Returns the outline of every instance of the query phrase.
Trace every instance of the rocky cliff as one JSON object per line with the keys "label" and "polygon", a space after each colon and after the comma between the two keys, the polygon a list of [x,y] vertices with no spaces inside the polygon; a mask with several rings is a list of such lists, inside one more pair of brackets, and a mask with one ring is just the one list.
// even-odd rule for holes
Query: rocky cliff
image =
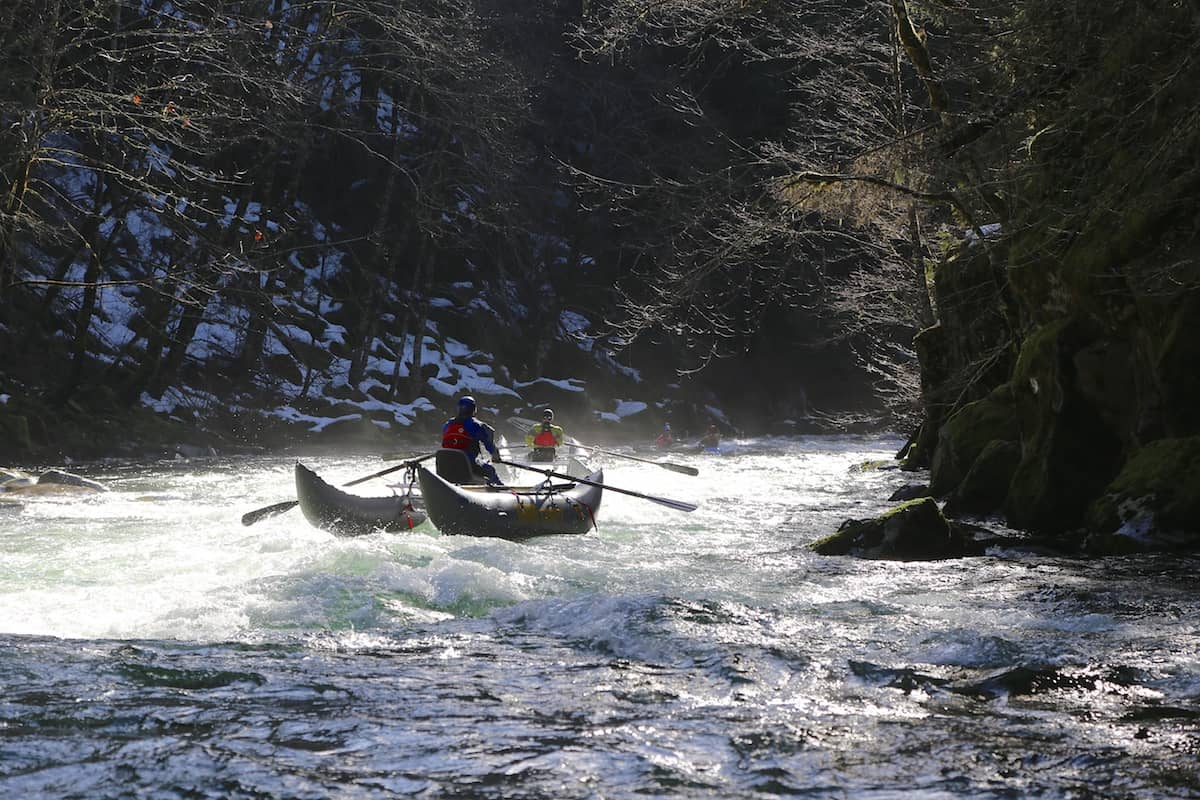
{"label": "rocky cliff", "polygon": [[976,237],[948,250],[935,272],[939,324],[919,335],[927,410],[922,432],[907,454],[907,465],[931,467],[931,493],[948,500],[945,511],[955,515],[1000,513],[1009,525],[1096,553],[1200,546],[1200,317],[1200,68],[1193,51],[1172,48],[1169,39],[1197,31],[1197,13],[1177,7],[1107,19],[1107,48],[1066,78],[1057,102],[1038,109],[1032,125],[1039,133],[1023,144],[1026,163],[1008,187],[1005,215],[992,236]]}

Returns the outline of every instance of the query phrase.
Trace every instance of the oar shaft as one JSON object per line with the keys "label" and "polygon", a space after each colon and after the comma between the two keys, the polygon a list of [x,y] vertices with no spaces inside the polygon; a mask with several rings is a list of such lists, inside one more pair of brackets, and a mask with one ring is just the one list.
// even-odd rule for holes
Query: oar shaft
{"label": "oar shaft", "polygon": [[649,459],[622,453],[595,448],[590,448],[596,452],[618,457],[655,465],[668,470],[697,477],[699,470],[693,467]]}
{"label": "oar shaft", "polygon": [[697,505],[667,498],[658,497],[601,483],[554,471],[497,459],[495,462],[509,466],[536,472],[552,477],[556,477],[582,484],[599,487],[603,489],[636,497],[660,504],[678,510],[688,512],[695,511],[698,507]]}

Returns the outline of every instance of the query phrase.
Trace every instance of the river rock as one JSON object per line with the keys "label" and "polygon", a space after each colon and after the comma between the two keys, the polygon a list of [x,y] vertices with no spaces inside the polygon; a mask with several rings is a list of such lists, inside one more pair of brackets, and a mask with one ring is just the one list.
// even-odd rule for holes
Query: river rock
{"label": "river rock", "polygon": [[76,474],[55,469],[51,469],[41,474],[38,478],[38,485],[49,484],[76,486],[100,492],[108,491],[107,487],[96,481]]}
{"label": "river rock", "polygon": [[92,494],[109,490],[99,482],[80,475],[56,469],[47,470],[36,478],[20,471],[5,469],[0,469],[0,491],[10,494],[39,495],[71,494],[82,493]]}
{"label": "river rock", "polygon": [[33,485],[38,481],[35,477],[18,470],[6,469],[0,469],[0,491],[6,491]]}
{"label": "river rock", "polygon": [[941,513],[935,500],[930,497],[903,503],[876,519],[844,521],[836,533],[810,545],[816,552],[823,555],[848,555],[869,559],[914,560],[934,560],[978,554],[979,550],[960,529],[951,526]]}
{"label": "river rock", "polygon": [[1087,550],[1094,554],[1119,554],[1135,552],[1186,549],[1195,550],[1200,544],[1200,436],[1156,440],[1142,447],[1131,456],[1118,476],[1092,505],[1088,513],[1088,527],[1091,533],[1086,543]]}

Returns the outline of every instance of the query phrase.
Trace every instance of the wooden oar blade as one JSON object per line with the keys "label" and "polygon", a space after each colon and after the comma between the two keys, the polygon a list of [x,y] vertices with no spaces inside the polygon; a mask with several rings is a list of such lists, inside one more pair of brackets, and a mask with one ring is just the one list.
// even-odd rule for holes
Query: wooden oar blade
{"label": "wooden oar blade", "polygon": [[653,464],[668,470],[691,476],[698,476],[699,472],[698,468],[655,460],[618,452],[595,448],[591,448],[596,452],[649,464]]}
{"label": "wooden oar blade", "polygon": [[291,501],[285,501],[261,508],[248,512],[242,516],[241,521],[244,526],[250,526],[262,520],[285,512],[298,505],[298,501],[293,500]]}
{"label": "wooden oar blade", "polygon": [[670,508],[685,512],[692,512],[698,510],[698,505],[672,499],[645,495],[637,495],[639,496]]}

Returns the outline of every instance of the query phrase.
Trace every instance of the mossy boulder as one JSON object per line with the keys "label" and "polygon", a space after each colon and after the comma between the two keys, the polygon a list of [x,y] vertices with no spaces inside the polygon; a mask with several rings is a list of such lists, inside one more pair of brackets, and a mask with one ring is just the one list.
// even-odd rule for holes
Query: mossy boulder
{"label": "mossy boulder", "polygon": [[[913,341],[921,366],[921,388],[925,406],[922,426],[904,456],[906,470],[931,467],[941,443],[940,434],[950,415],[957,413],[963,403],[983,400],[994,390],[1006,382],[1015,359],[1010,304],[1004,288],[1005,282],[996,270],[1001,251],[993,243],[981,244],[976,240],[951,250],[936,267],[934,283],[939,322],[921,331]],[[969,462],[960,469],[964,475]]]}
{"label": "mossy boulder", "polygon": [[878,518],[866,520],[848,520],[842,523],[837,532],[812,544],[812,549],[822,555],[848,555],[868,559],[913,560],[932,560],[961,557],[975,552],[971,542],[958,531],[949,525],[932,498],[923,498],[900,504]]}
{"label": "mossy boulder", "polygon": [[1087,546],[1090,551],[1098,553],[1117,553],[1172,549],[1194,550],[1200,546],[1200,436],[1157,440],[1146,445],[1133,454],[1119,474],[1088,509],[1087,522],[1090,533]]}
{"label": "mossy boulder", "polygon": [[1134,357],[1133,344],[1125,339],[1103,337],[1084,345],[1073,357],[1075,385],[1082,398],[1096,413],[1102,423],[1124,444],[1131,445],[1136,442],[1139,423],[1140,382],[1133,373]]}
{"label": "mossy boulder", "polygon": [[1021,458],[1020,445],[1014,441],[994,440],[987,444],[972,465],[968,473],[949,496],[943,510],[945,514],[952,517],[967,514],[987,515],[995,512],[1001,508],[1008,494],[1008,488]]}
{"label": "mossy boulder", "polygon": [[37,478],[21,470],[6,468],[0,468],[0,490],[32,485],[36,483]]}
{"label": "mossy boulder", "polygon": [[927,484],[919,484],[911,483],[906,484],[895,491],[887,498],[891,502],[900,502],[930,497],[929,488]]}
{"label": "mossy boulder", "polygon": [[1006,383],[983,399],[966,405],[949,418],[940,431],[931,469],[931,493],[936,496],[948,494],[960,485],[980,455],[990,443],[995,441],[1016,442],[1018,438],[1012,388]]}
{"label": "mossy boulder", "polygon": [[1068,318],[1041,327],[1025,339],[1014,373],[1012,387],[1021,438],[1022,457],[1011,481],[1003,509],[1009,526],[1046,533],[1063,532],[1080,525],[1088,505],[1116,475],[1121,462],[1121,441],[1077,385],[1074,355],[1094,339],[1086,325]]}
{"label": "mossy boulder", "polygon": [[946,330],[942,325],[934,325],[919,332],[914,339],[914,347],[920,364],[921,387],[924,404],[924,420],[903,455],[905,469],[912,470],[929,468],[937,442],[937,434],[953,407],[953,399],[950,395],[949,382],[952,371],[950,347]]}

